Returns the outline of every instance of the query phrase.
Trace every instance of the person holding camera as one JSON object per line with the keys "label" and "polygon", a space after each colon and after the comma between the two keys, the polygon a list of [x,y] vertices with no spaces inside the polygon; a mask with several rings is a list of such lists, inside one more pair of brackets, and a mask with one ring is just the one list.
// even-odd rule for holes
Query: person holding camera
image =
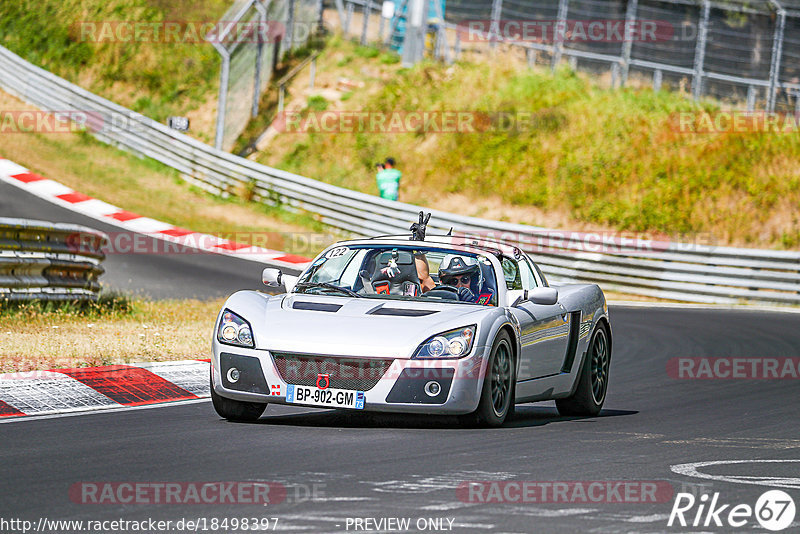
{"label": "person holding camera", "polygon": [[377,164],[378,171],[376,177],[377,185],[381,198],[392,200],[397,200],[399,192],[399,184],[402,174],[399,170],[395,169],[395,160],[389,156],[384,163]]}

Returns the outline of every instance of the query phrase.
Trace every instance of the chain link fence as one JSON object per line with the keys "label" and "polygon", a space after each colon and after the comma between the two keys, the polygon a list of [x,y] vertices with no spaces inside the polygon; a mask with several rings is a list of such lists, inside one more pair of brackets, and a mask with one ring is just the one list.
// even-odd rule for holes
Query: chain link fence
{"label": "chain link fence", "polygon": [[[488,53],[502,45],[514,52],[522,53],[530,65],[543,64],[555,69],[565,60],[574,68],[610,76],[611,86],[621,86],[634,81],[649,84],[655,89],[685,90],[697,99],[708,95],[730,106],[785,112],[800,112],[800,0],[733,0],[722,2],[694,0],[447,0],[443,21],[427,20],[426,53],[449,62],[470,53]],[[375,34],[384,43],[396,43],[397,14],[390,20],[380,19],[382,3],[368,0],[344,0],[344,9],[339,8],[339,24],[346,34],[359,35],[362,42],[375,41]],[[413,0],[396,0],[396,13]]]}
{"label": "chain link fence", "polygon": [[222,18],[216,32],[207,37],[222,57],[219,99],[215,141],[215,148],[229,151],[252,117],[257,117],[260,97],[268,86],[278,62],[292,50],[305,45],[319,24],[322,6],[321,0],[236,0]]}

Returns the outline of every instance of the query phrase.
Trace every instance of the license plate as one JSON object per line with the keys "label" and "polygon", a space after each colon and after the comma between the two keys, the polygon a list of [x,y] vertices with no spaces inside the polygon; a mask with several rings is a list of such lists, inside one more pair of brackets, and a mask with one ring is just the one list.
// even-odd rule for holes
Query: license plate
{"label": "license plate", "polygon": [[321,389],[321,388],[289,384],[287,386],[286,402],[290,403],[317,406],[358,409],[363,409],[365,400],[364,392],[331,388]]}

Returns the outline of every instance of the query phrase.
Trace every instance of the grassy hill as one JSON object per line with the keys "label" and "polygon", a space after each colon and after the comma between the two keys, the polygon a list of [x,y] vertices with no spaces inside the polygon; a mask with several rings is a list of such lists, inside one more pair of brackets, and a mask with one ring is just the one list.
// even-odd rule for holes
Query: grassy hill
{"label": "grassy hill", "polygon": [[[717,102],[693,103],[685,94],[641,88],[609,90],[591,78],[564,69],[555,76],[544,70],[531,70],[501,54],[487,62],[454,64],[423,63],[409,70],[387,61],[377,51],[335,38],[321,58],[318,70],[319,92],[308,93],[304,114],[314,110],[356,110],[390,114],[396,111],[443,111],[506,112],[532,118],[530,124],[517,129],[471,133],[406,132],[298,133],[279,133],[258,159],[262,162],[341,186],[376,194],[373,163],[393,155],[403,173],[401,200],[465,213],[534,224],[575,228],[615,229],[676,235],[703,233],[704,242],[783,248],[800,247],[800,133],[682,133],[676,130],[675,112],[719,111]],[[361,88],[341,89],[343,76]]]}
{"label": "grassy hill", "polygon": [[[216,104],[220,59],[210,43],[166,43],[132,39],[125,42],[113,42],[109,39],[91,38],[91,33],[81,33],[86,23],[189,21],[217,21],[231,4],[230,0],[206,0],[199,2],[184,0],[36,0],[3,0],[0,4],[0,44],[34,63],[91,91],[160,121],[171,115],[185,115],[198,108],[211,107],[212,114],[204,110],[204,115],[212,116]],[[213,134],[213,123],[206,119],[193,121],[193,131],[203,132],[209,139]]]}
{"label": "grassy hill", "polygon": [[[703,234],[703,242],[800,249],[800,133],[688,134],[675,131],[671,115],[679,111],[716,110],[720,104],[708,101],[696,105],[681,92],[654,92],[648,88],[607,89],[595,79],[563,69],[555,77],[546,70],[528,70],[522,62],[502,52],[486,61],[451,65],[426,63],[404,70],[393,55],[333,37],[319,61],[315,91],[301,89],[308,83],[307,70],[297,78],[289,97],[305,111],[343,110],[376,112],[451,111],[528,114],[531,124],[517,130],[470,133],[412,131],[404,133],[358,132],[330,134],[278,133],[257,157],[258,161],[331,183],[375,194],[374,163],[393,155],[404,173],[400,199],[460,213],[554,227],[621,230],[669,234]],[[161,121],[174,114],[191,116],[193,134],[211,140],[220,60],[210,44],[184,44],[85,42],[76,25],[83,21],[113,21],[218,20],[231,2],[224,0],[40,0],[5,0],[0,3],[0,43],[28,59],[92,91]],[[246,132],[251,138],[259,133],[255,126]]]}

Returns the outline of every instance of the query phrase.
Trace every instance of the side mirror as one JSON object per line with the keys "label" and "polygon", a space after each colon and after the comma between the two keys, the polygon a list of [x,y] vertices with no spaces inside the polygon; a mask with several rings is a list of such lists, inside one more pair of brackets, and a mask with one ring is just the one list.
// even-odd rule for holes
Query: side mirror
{"label": "side mirror", "polygon": [[262,282],[269,287],[279,287],[283,285],[287,293],[290,293],[294,288],[299,278],[300,277],[284,274],[283,274],[281,270],[276,268],[265,268],[262,272]]}
{"label": "side mirror", "polygon": [[274,268],[265,268],[262,273],[262,282],[266,285],[270,287],[279,287],[282,283],[283,274],[280,269]]}
{"label": "side mirror", "polygon": [[547,287],[538,287],[528,291],[528,299],[535,304],[544,305],[555,305],[558,301],[558,292],[555,288]]}

